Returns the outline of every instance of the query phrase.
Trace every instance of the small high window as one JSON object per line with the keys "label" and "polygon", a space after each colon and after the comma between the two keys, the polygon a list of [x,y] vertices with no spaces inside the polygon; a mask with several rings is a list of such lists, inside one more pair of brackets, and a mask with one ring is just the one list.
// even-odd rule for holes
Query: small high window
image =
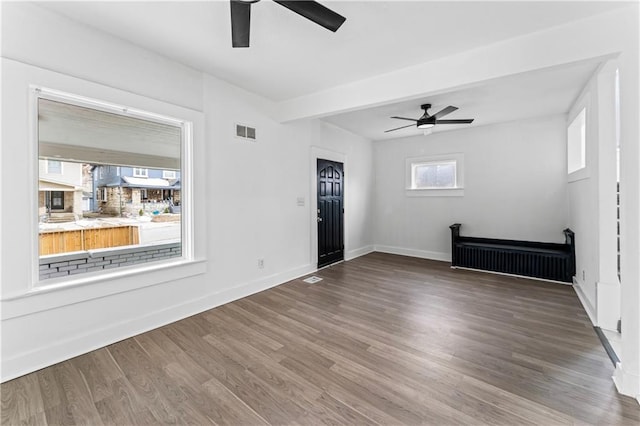
{"label": "small high window", "polygon": [[163,170],[163,175],[162,175],[164,179],[175,179],[176,177],[176,171]]}
{"label": "small high window", "polygon": [[582,109],[571,122],[568,127],[567,136],[567,159],[568,175],[586,167],[586,108],[582,108]]}
{"label": "small high window", "polygon": [[406,159],[406,185],[407,195],[423,195],[428,196],[441,195],[448,196],[463,195],[463,154],[458,154],[439,155],[427,157],[413,158]]}
{"label": "small high window", "polygon": [[422,163],[416,163],[412,164],[412,185],[411,189],[425,189],[452,188],[456,188],[456,163],[453,159],[452,161],[445,161]]}

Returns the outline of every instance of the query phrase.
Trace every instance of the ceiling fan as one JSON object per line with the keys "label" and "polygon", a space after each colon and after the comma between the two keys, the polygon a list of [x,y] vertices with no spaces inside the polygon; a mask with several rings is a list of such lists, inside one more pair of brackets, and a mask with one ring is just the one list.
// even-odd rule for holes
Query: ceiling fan
{"label": "ceiling fan", "polygon": [[457,119],[441,120],[440,118],[457,110],[458,108],[454,106],[449,106],[434,114],[430,115],[427,111],[431,108],[431,104],[423,104],[420,109],[424,110],[424,114],[418,119],[394,116],[390,118],[396,119],[407,120],[417,122],[413,124],[384,131],[385,133],[409,127],[415,126],[419,129],[428,129],[433,127],[437,124],[465,124],[472,123],[475,119]]}
{"label": "ceiling fan", "polygon": [[[292,11],[331,31],[336,32],[344,22],[346,18],[320,4],[315,1],[288,1],[272,0],[276,3],[287,8]],[[261,0],[230,0],[231,11],[232,45],[234,48],[245,47],[249,47],[250,29],[251,5]]]}

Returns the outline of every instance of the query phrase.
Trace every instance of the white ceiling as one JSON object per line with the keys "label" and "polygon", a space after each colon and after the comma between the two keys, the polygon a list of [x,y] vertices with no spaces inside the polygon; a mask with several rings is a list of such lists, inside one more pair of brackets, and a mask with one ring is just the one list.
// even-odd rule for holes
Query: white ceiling
{"label": "white ceiling", "polygon": [[[322,1],[348,19],[335,35],[271,1],[264,0],[252,6],[251,48],[245,49],[231,49],[229,3],[225,1],[185,2],[43,2],[44,7],[200,70],[206,71],[227,81],[276,101],[290,99],[461,52],[565,23],[627,5],[619,2],[526,2],[392,1],[364,2]],[[478,116],[478,108],[464,103],[468,96],[433,98],[434,103],[455,104],[462,108],[457,114]],[[398,113],[419,115],[419,111],[408,106],[399,109]]]}
{"label": "white ceiling", "polygon": [[408,101],[339,114],[324,118],[324,120],[372,140],[390,139],[424,134],[422,130],[412,127],[388,133],[384,131],[410,124],[411,122],[389,118],[393,115],[418,119],[422,115],[421,104],[430,103],[432,107],[429,112],[433,114],[450,105],[456,106],[460,109],[448,115],[445,119],[474,118],[473,124],[451,125],[437,125],[432,129],[433,133],[547,115],[566,113],[598,66],[598,62],[594,60],[557,68],[516,75],[494,80],[483,84],[431,96],[425,99]]}

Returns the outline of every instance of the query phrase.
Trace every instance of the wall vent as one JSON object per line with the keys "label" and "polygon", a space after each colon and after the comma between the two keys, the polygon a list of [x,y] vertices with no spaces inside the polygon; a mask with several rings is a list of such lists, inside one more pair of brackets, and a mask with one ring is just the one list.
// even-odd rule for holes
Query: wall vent
{"label": "wall vent", "polygon": [[256,130],[255,128],[240,124],[236,124],[236,137],[249,140],[251,141],[255,141],[256,139]]}

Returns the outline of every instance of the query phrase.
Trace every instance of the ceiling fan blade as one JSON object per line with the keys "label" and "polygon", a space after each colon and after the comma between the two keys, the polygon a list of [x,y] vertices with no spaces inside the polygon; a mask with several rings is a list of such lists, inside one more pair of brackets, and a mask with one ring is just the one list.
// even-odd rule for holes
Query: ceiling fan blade
{"label": "ceiling fan blade", "polygon": [[394,131],[409,127],[413,127],[417,126],[415,124],[411,124],[411,125],[404,126],[388,130],[385,131],[385,133]]}
{"label": "ceiling fan blade", "polygon": [[344,22],[346,18],[320,4],[315,1],[286,1],[274,0],[274,2],[279,4],[319,25],[332,31],[336,32]]}
{"label": "ceiling fan blade", "polygon": [[413,121],[417,122],[419,120],[415,119],[403,117],[393,116],[389,118],[395,119],[397,119]]}
{"label": "ceiling fan blade", "polygon": [[232,43],[233,48],[245,47],[249,47],[250,31],[251,3],[248,3],[234,0],[230,0],[231,12]]}
{"label": "ceiling fan blade", "polygon": [[414,118],[400,117],[396,117],[395,115],[392,117],[390,118],[397,118],[399,120],[405,120],[414,121],[418,121],[418,120]]}
{"label": "ceiling fan blade", "polygon": [[473,119],[453,119],[449,120],[436,120],[436,124],[467,124],[471,123],[475,120]]}
{"label": "ceiling fan blade", "polygon": [[457,110],[459,108],[452,106],[449,106],[431,116],[434,117],[437,119],[453,112]]}

